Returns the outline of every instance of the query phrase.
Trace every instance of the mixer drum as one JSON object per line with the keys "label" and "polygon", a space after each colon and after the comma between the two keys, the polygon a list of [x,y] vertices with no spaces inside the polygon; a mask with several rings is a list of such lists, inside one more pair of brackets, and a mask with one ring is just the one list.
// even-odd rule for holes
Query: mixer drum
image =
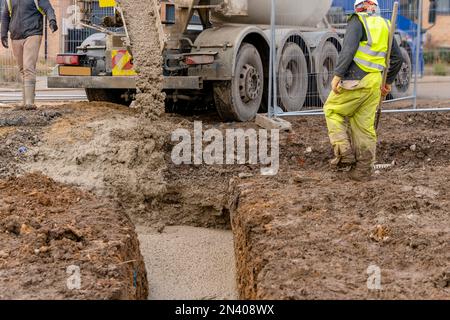
{"label": "mixer drum", "polygon": [[[316,27],[321,20],[325,17],[331,6],[333,0],[276,0],[276,25],[294,26]],[[213,12],[213,20],[218,22],[231,23],[262,25],[269,25],[271,14],[271,0],[229,0],[237,7],[241,7],[240,2],[248,2],[248,16],[225,16],[217,12]]]}

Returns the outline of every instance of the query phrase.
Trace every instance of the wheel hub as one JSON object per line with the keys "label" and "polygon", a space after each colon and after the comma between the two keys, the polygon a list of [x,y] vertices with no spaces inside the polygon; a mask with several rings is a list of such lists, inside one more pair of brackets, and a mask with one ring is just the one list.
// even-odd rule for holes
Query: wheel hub
{"label": "wheel hub", "polygon": [[241,99],[246,103],[257,98],[260,94],[261,90],[261,78],[257,70],[252,65],[247,64],[243,66],[240,75],[240,80],[239,87],[240,91]]}
{"label": "wheel hub", "polygon": [[323,67],[322,80],[324,86],[327,86],[329,82],[329,71],[328,66],[324,65]]}
{"label": "wheel hub", "polygon": [[293,73],[291,69],[287,69],[285,73],[285,80],[286,88],[289,90],[292,86],[294,81],[294,77]]}
{"label": "wheel hub", "polygon": [[408,78],[409,72],[409,68],[408,64],[404,63],[402,66],[402,68],[397,78],[396,79],[396,85],[399,87],[407,87],[409,83],[409,76]]}

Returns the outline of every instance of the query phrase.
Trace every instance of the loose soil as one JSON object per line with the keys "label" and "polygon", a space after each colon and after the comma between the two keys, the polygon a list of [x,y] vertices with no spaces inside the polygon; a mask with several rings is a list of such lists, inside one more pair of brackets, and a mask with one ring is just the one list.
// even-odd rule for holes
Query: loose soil
{"label": "loose soil", "polygon": [[[20,164],[18,172],[41,172],[57,181],[77,186],[115,200],[123,210],[132,216],[136,223],[152,226],[158,223],[169,225],[184,225],[221,228],[230,228],[229,213],[226,193],[229,179],[235,175],[239,168],[210,168],[202,166],[177,166],[171,163],[171,150],[175,142],[170,141],[170,133],[179,128],[191,129],[191,120],[176,116],[168,116],[164,119],[167,134],[162,136],[162,152],[165,169],[159,173],[165,183],[160,189],[153,179],[159,159],[155,160],[154,155],[156,144],[144,135],[141,139],[134,130],[140,121],[139,114],[136,110],[122,108],[108,103],[76,103],[61,106],[61,116],[48,123],[44,130],[41,126],[34,134],[39,142],[26,144],[27,152],[18,156],[5,158],[9,163]],[[22,134],[20,126],[15,133],[8,133],[16,140],[14,134]],[[11,154],[17,153],[19,146],[15,145],[11,150]],[[211,117],[204,120],[211,123],[218,120]],[[233,125],[222,125],[224,129]],[[21,162],[15,161],[20,156]],[[211,181],[217,182],[211,186]]]}
{"label": "loose soil", "polygon": [[[295,132],[281,136],[281,173],[275,178],[261,178],[258,166],[174,166],[170,160],[172,145],[170,134],[178,128],[192,129],[192,120],[203,120],[207,128],[214,126],[223,131],[228,128],[254,128],[255,124],[218,124],[217,115],[186,118],[164,114],[164,96],[161,92],[161,58],[157,19],[157,0],[143,0],[137,7],[134,0],[121,1],[129,31],[135,68],[138,73],[136,110],[129,110],[105,103],[82,103],[42,108],[36,112],[0,111],[0,240],[5,246],[0,251],[0,298],[142,299],[147,297],[147,280],[134,229],[129,217],[136,223],[162,231],[166,225],[183,225],[229,229],[231,212],[235,244],[240,298],[449,298],[449,152],[449,116],[444,114],[388,116],[383,120],[378,161],[396,165],[389,171],[381,171],[372,182],[356,183],[330,172],[327,165],[331,152],[322,118],[294,119]],[[382,271],[384,290],[376,293],[366,290],[368,265],[378,265]],[[72,291],[66,289],[66,267],[72,264],[81,266],[83,290]],[[38,174],[27,174],[34,171],[41,172],[56,181]],[[424,105],[435,106],[434,102],[425,100]],[[244,173],[247,179],[236,178]]]}
{"label": "loose soil", "polygon": [[[168,225],[181,225],[229,229],[231,212],[235,239],[239,292],[241,298],[448,298],[449,247],[448,213],[449,114],[387,115],[383,118],[380,136],[379,163],[396,163],[389,171],[381,171],[373,182],[358,184],[331,173],[328,168],[331,151],[322,117],[293,119],[294,132],[281,135],[281,172],[276,178],[261,178],[258,166],[176,166],[169,160],[174,142],[170,142],[170,133],[179,128],[192,129],[194,120],[203,121],[204,129],[256,128],[254,123],[221,123],[216,114],[192,117],[165,115],[155,134],[141,131],[142,119],[140,111],[105,103],[75,103],[58,106],[41,106],[38,112],[16,112],[1,110],[0,140],[2,181],[14,181],[17,202],[30,203],[34,190],[47,189],[42,181],[32,184],[33,190],[8,178],[34,171],[41,172],[57,181],[49,183],[79,193],[81,203],[96,203],[106,222],[110,221],[121,228],[124,222],[114,222],[129,215],[135,224],[164,231],[159,239],[165,238],[164,227]],[[8,264],[0,271],[34,275],[35,265],[56,272],[62,268],[62,275],[44,277],[42,281],[61,283],[66,275],[65,262],[59,254],[51,260],[25,264],[8,250],[1,261]],[[69,225],[87,235],[89,242],[104,241],[102,233],[92,232],[102,221],[95,211],[80,208],[80,214],[92,215],[92,219],[82,216],[87,225],[70,224],[74,216],[70,208],[58,212],[56,217],[37,221],[52,230],[51,221],[65,221],[57,226]],[[57,293],[51,292],[49,297],[98,298],[122,298],[131,296],[114,291],[93,291],[81,296],[64,291],[64,281]],[[384,291],[376,294],[366,289],[367,266],[377,264],[382,270]],[[9,280],[17,285],[21,297],[31,291],[32,298],[46,298],[46,291],[39,292],[40,283],[30,290],[18,280]],[[81,248],[65,253],[70,263],[85,263]],[[28,252],[51,246],[32,238],[24,246]],[[104,266],[117,264],[115,256],[103,252]],[[18,222],[35,229],[30,215]],[[108,278],[108,273],[92,274],[99,283]],[[139,256],[137,243],[127,250],[131,256]],[[114,288],[129,288],[129,281],[124,278]],[[48,210],[56,206],[59,191],[49,197],[53,201]],[[79,242],[64,238],[50,241],[74,242],[77,249]],[[4,233],[16,241],[23,235]],[[435,102],[423,101],[420,106],[431,106]],[[129,235],[134,239],[135,234],[130,223]],[[127,238],[122,237],[122,247],[127,248]],[[137,259],[120,256],[121,262]],[[6,297],[12,297],[12,291],[2,291]],[[29,268],[17,271],[16,267],[23,265]],[[104,225],[101,230],[116,230]],[[104,236],[116,237],[113,232]],[[59,269],[51,267],[55,262]]]}
{"label": "loose soil", "polygon": [[1,110],[0,127],[0,139],[2,139],[0,146],[0,178],[24,172],[19,168],[19,164],[24,162],[26,153],[30,147],[37,146],[39,141],[39,134],[40,130],[62,115],[61,111],[50,108],[43,111],[32,111],[25,113],[20,113],[7,109]]}
{"label": "loose soil", "polygon": [[[320,118],[306,118],[294,119],[294,132],[284,137],[282,170],[276,178],[255,177],[234,182],[234,209],[232,213],[232,223],[235,239],[239,295],[245,299],[450,299],[450,214],[449,210],[450,190],[449,115],[444,113],[384,116],[381,127],[378,163],[395,164],[391,169],[379,171],[372,181],[360,183],[348,179],[345,175],[330,172],[327,163],[331,156],[324,120]],[[369,290],[367,284],[369,277],[367,271],[370,266],[380,267],[382,290]]]}
{"label": "loose soil", "polygon": [[[128,217],[117,209],[115,205],[91,194],[69,186],[57,183],[47,177],[37,174],[29,174],[22,177],[5,179],[0,180],[0,275],[0,299],[145,299],[148,294],[148,284],[144,262],[139,250],[139,243],[132,223]],[[72,281],[74,267],[80,271],[80,287],[73,290],[77,283]]]}

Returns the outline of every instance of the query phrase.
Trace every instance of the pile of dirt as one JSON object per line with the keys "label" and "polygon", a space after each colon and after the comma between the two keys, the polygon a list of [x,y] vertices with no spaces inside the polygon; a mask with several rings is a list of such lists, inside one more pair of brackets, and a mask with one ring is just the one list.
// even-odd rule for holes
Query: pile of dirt
{"label": "pile of dirt", "polygon": [[[158,222],[170,225],[181,224],[208,227],[213,226],[229,228],[229,216],[226,204],[226,192],[230,174],[222,174],[214,168],[211,172],[189,166],[185,167],[172,165],[170,155],[172,146],[171,135],[176,129],[183,128],[192,129],[191,122],[177,116],[164,114],[164,95],[162,91],[162,60],[158,18],[159,2],[152,0],[145,0],[136,5],[135,1],[121,1],[130,36],[134,65],[138,74],[137,87],[136,113],[130,114],[116,110],[108,113],[109,104],[91,105],[101,111],[92,113],[90,104],[84,104],[83,111],[84,115],[80,116],[81,111],[64,119],[49,128],[43,139],[43,145],[33,149],[31,156],[32,162],[24,167],[29,171],[42,171],[56,180],[77,185],[85,189],[116,199],[123,209],[135,218],[137,222],[152,225]],[[73,109],[81,109],[81,106],[64,106]],[[216,180],[218,175],[220,180],[213,184],[209,182]],[[78,137],[69,141],[67,137]],[[188,169],[190,177],[185,177]]]}
{"label": "pile of dirt", "polygon": [[[332,155],[323,118],[299,118],[294,120],[294,132],[283,137],[281,149],[282,165],[280,173],[276,178],[255,177],[235,180],[233,196],[235,206],[232,212],[232,224],[235,237],[235,247],[240,297],[244,299],[364,299],[392,298],[397,299],[448,299],[450,282],[450,237],[449,220],[450,190],[448,180],[450,173],[450,157],[448,143],[450,115],[443,113],[384,116],[380,133],[379,163],[395,164],[392,168],[378,171],[372,181],[359,183],[350,180],[343,174],[332,173],[327,164]],[[381,290],[369,290],[367,284],[377,267],[381,272]]]}
{"label": "pile of dirt", "polygon": [[41,111],[32,111],[25,113],[6,109],[1,111],[0,124],[0,138],[2,142],[0,144],[0,178],[4,178],[10,176],[23,173],[19,165],[26,160],[26,154],[29,148],[37,146],[39,142],[39,136],[41,129],[51,123],[62,115],[60,111],[52,109]]}
{"label": "pile of dirt", "polygon": [[30,174],[23,177],[0,180],[0,241],[2,245],[0,252],[0,299],[146,299],[148,295],[148,283],[144,264],[134,227],[129,218],[114,205],[89,193],[84,192],[69,186],[57,183],[47,177],[37,174]]}
{"label": "pile of dirt", "polygon": [[[120,174],[127,175],[130,180],[134,177],[134,170],[127,170],[127,164],[134,155],[133,148],[134,140],[130,140],[128,136],[121,133],[135,128],[137,124],[136,114],[134,110],[124,108],[108,103],[75,103],[69,105],[65,105],[61,108],[66,114],[42,130],[40,137],[41,141],[37,147],[31,147],[27,155],[29,160],[21,165],[25,172],[39,171],[60,182],[77,186],[102,196],[114,196],[116,190],[112,185],[117,179],[113,177]],[[132,193],[134,183],[130,183],[126,185]]]}
{"label": "pile of dirt", "polygon": [[[75,103],[59,107],[64,114],[41,130],[37,137],[38,143],[34,145],[26,144],[28,150],[23,156],[19,167],[21,172],[41,172],[59,182],[70,184],[114,200],[138,223],[150,226],[160,223],[167,225],[186,225],[207,227],[230,228],[227,193],[229,179],[247,168],[238,167],[174,165],[171,159],[171,152],[175,142],[170,141],[170,132],[178,128],[193,129],[191,120],[176,116],[168,116],[165,123],[170,126],[169,133],[165,134],[162,152],[166,169],[160,173],[165,182],[162,193],[154,181],[159,162],[154,160],[155,143],[148,137],[138,135],[136,129],[139,120],[137,111],[106,103]],[[205,119],[209,123],[206,128],[211,127],[215,119]],[[234,125],[223,124],[222,131]]]}
{"label": "pile of dirt", "polygon": [[[219,119],[213,115],[205,115],[198,117],[162,116],[159,121],[150,121],[148,131],[139,126],[142,121],[140,112],[105,103],[80,103],[60,107],[66,115],[59,118],[44,130],[39,146],[30,150],[28,162],[23,165],[24,171],[41,171],[58,181],[76,185],[100,195],[117,199],[123,210],[130,214],[136,223],[150,226],[160,223],[167,225],[185,225],[205,227],[230,228],[228,191],[230,179],[239,175],[259,175],[259,166],[239,165],[230,166],[186,165],[175,165],[171,158],[171,152],[176,143],[171,141],[170,133],[180,128],[187,129],[192,133],[194,120],[202,121],[204,130],[214,128],[224,133],[227,129],[243,129],[256,128],[255,123],[225,123],[217,125]],[[395,161],[401,167],[418,168],[443,164],[449,159],[448,132],[442,129],[448,127],[450,117],[446,114],[427,114],[423,115],[390,115],[384,117],[380,134],[379,162],[389,164]],[[328,162],[332,155],[324,119],[320,117],[292,119],[295,129],[291,134],[281,135],[280,157],[281,171],[288,172],[302,170],[328,170]],[[156,128],[158,132],[157,137],[150,132]]]}

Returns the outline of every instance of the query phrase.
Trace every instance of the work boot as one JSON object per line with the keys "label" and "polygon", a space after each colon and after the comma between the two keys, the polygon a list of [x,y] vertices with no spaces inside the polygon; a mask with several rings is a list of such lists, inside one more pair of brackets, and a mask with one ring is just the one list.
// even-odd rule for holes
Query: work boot
{"label": "work boot", "polygon": [[332,170],[343,172],[349,172],[353,167],[356,162],[356,159],[354,154],[352,150],[350,149],[340,154],[340,150],[336,150],[338,154],[336,156],[330,163]]}
{"label": "work boot", "polygon": [[24,109],[27,110],[36,110],[37,108],[35,104],[35,85],[36,85],[34,81],[25,81],[24,86]]}
{"label": "work boot", "polygon": [[355,166],[348,173],[348,177],[353,180],[356,181],[361,182],[365,182],[370,181],[372,176],[373,170],[373,168],[371,164],[367,162],[357,162]]}

